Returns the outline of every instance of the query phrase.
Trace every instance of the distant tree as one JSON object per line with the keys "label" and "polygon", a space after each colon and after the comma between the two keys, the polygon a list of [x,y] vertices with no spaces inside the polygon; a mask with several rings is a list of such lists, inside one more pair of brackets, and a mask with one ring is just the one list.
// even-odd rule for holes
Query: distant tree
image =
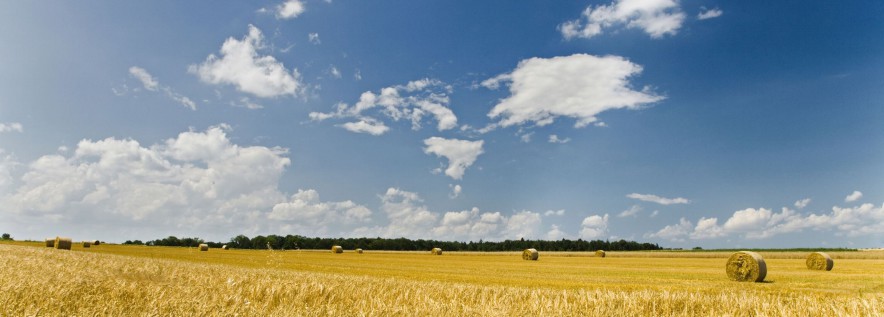
{"label": "distant tree", "polygon": [[0,240],[13,240],[10,234],[6,233],[3,233],[2,236],[1,238],[0,236]]}
{"label": "distant tree", "polygon": [[694,250],[703,250],[703,248],[698,246],[697,246],[692,249]]}

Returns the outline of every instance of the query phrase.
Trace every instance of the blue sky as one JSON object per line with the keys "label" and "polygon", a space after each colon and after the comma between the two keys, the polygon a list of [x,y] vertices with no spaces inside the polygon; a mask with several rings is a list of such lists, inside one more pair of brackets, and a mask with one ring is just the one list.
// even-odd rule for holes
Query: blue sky
{"label": "blue sky", "polygon": [[884,52],[884,5],[875,1],[811,2],[627,0],[566,2],[518,1],[278,1],[254,2],[0,2],[0,230],[21,239],[60,235],[114,241],[157,238],[172,235],[224,240],[239,234],[294,234],[331,237],[376,236],[472,241],[514,239],[628,239],[675,247],[884,247]]}

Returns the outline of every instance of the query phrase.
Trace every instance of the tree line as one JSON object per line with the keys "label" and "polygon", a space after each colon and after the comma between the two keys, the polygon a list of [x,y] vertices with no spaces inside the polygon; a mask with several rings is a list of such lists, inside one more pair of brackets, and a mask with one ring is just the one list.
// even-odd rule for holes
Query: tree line
{"label": "tree line", "polygon": [[250,238],[244,234],[231,238],[227,243],[206,241],[199,238],[178,238],[174,236],[143,242],[139,240],[127,240],[123,244],[140,244],[154,246],[172,246],[195,247],[202,243],[207,243],[210,247],[217,248],[225,244],[232,248],[243,249],[266,249],[271,248],[275,250],[314,249],[329,249],[336,244],[348,250],[359,248],[367,250],[412,251],[425,251],[434,248],[441,248],[447,251],[521,251],[528,248],[533,248],[545,251],[593,251],[597,250],[620,251],[663,250],[660,246],[656,244],[622,240],[617,241],[587,240],[580,239],[574,240],[565,239],[559,240],[508,240],[493,242],[479,240],[478,242],[471,241],[467,242],[398,238],[332,238],[306,237],[298,235],[270,235],[264,236],[260,235]]}

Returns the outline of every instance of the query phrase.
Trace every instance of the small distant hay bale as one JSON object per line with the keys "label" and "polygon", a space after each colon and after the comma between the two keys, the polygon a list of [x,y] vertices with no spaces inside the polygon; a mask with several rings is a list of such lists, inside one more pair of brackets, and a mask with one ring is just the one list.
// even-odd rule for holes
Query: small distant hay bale
{"label": "small distant hay bale", "polygon": [[343,248],[340,246],[336,245],[331,248],[332,253],[343,253]]}
{"label": "small distant hay bale", "polygon": [[533,248],[528,248],[530,249],[525,249],[522,254],[523,261],[524,260],[531,260],[535,261],[539,259],[539,254],[537,250]]}
{"label": "small distant hay bale", "polygon": [[82,244],[83,248],[90,248],[92,244],[92,242],[88,241],[83,241]]}
{"label": "small distant hay bale", "polygon": [[598,250],[596,251],[595,252],[595,256],[598,257],[602,257],[602,258],[606,257],[606,252],[603,250]]}
{"label": "small distant hay bale", "polygon": [[71,250],[72,244],[72,240],[71,238],[63,237],[56,237],[54,242],[54,246],[56,249]]}
{"label": "small distant hay bale", "polygon": [[833,266],[833,260],[828,254],[821,252],[814,252],[809,255],[806,260],[806,265],[808,269],[813,270],[824,270],[828,271],[832,270]]}
{"label": "small distant hay bale", "polygon": [[762,282],[766,276],[767,270],[765,262],[762,256],[758,253],[747,251],[741,251],[733,254],[729,259],[726,265],[726,271],[729,279],[741,282]]}
{"label": "small distant hay bale", "polygon": [[442,249],[440,248],[434,248],[431,250],[431,254],[434,255],[442,255]]}
{"label": "small distant hay bale", "polygon": [[46,239],[45,240],[45,246],[47,247],[54,248],[55,244],[55,238],[48,238]]}
{"label": "small distant hay bale", "polygon": [[222,245],[221,249],[223,250],[227,250],[229,249],[228,246],[229,245]]}
{"label": "small distant hay bale", "polygon": [[363,249],[359,248],[355,249],[355,252],[359,254],[362,254],[363,253]]}
{"label": "small distant hay bale", "polygon": [[208,251],[209,249],[209,248],[208,244],[199,244],[199,251]]}
{"label": "small distant hay bale", "polygon": [[102,243],[98,240],[95,240],[91,241],[91,244],[95,246],[97,246],[101,244]]}

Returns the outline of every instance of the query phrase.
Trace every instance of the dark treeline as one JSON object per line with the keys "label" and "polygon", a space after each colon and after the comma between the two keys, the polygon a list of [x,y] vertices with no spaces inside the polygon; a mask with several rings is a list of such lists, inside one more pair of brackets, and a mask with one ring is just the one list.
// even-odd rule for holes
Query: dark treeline
{"label": "dark treeline", "polygon": [[660,246],[656,244],[622,240],[617,241],[587,240],[569,240],[565,239],[552,241],[540,240],[508,240],[497,242],[490,242],[484,241],[472,242],[446,241],[398,238],[393,239],[383,238],[312,238],[296,235],[278,236],[280,235],[257,236],[250,238],[244,235],[240,235],[230,239],[228,243],[214,242],[207,242],[198,238],[178,238],[173,236],[144,243],[138,240],[124,242],[124,244],[141,244],[157,246],[176,246],[195,247],[201,243],[205,243],[214,248],[220,247],[225,244],[229,247],[240,249],[265,249],[269,247],[276,250],[311,249],[330,249],[333,245],[338,245],[348,250],[359,248],[367,250],[416,251],[430,250],[437,247],[447,251],[519,251],[529,248],[534,248],[545,251],[593,251],[597,250],[620,251],[661,250]]}

